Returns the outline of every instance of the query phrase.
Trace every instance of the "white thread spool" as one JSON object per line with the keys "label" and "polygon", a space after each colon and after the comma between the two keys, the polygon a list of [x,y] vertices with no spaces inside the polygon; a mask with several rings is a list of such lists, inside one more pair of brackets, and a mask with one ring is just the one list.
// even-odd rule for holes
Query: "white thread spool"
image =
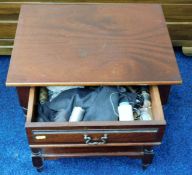
{"label": "white thread spool", "polygon": [[119,121],[133,121],[134,119],[133,114],[133,110],[131,105],[127,102],[121,102],[118,107],[119,119]]}
{"label": "white thread spool", "polygon": [[82,120],[85,113],[85,110],[83,108],[79,107],[74,107],[70,117],[69,120],[69,122],[77,122]]}

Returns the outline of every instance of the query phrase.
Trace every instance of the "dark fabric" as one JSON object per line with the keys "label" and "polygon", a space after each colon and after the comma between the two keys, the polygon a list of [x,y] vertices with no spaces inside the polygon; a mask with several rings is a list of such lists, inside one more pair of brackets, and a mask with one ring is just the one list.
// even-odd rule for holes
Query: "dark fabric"
{"label": "dark fabric", "polygon": [[86,111],[84,116],[83,121],[114,121],[118,120],[118,115],[117,108],[119,104],[120,100],[127,101],[131,101],[131,103],[135,105],[137,100],[137,94],[125,92],[122,92],[122,88],[117,87],[113,87],[103,86],[105,87],[89,88],[79,88],[67,90],[65,91],[60,94],[50,102],[46,102],[45,104],[39,105],[39,114],[38,121],[45,121],[43,122],[54,121],[58,122],[61,121],[68,121],[72,111],[75,106],[77,106],[81,107]]}

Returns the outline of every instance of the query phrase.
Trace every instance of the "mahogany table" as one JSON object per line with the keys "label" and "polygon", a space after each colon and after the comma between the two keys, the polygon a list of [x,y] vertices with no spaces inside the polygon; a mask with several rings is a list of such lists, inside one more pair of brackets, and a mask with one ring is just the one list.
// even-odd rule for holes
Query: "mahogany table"
{"label": "mahogany table", "polygon": [[[162,10],[160,5],[138,4],[85,4],[83,5],[24,5],[21,9],[11,61],[6,84],[17,88],[21,105],[27,114],[26,121],[26,130],[30,147],[32,152],[32,158],[33,164],[38,171],[42,170],[44,159],[51,159],[67,157],[88,156],[126,156],[138,158],[142,158],[144,169],[152,162],[153,154],[152,147],[161,143],[166,123],[164,117],[161,103],[165,104],[168,97],[170,86],[174,84],[180,84],[181,80]],[[150,121],[134,121],[128,122],[112,121],[98,122],[94,121],[88,122],[36,122],[39,87],[44,86],[56,86],[69,86],[74,85],[93,86],[108,85],[112,86],[121,85],[125,86],[134,85],[140,86],[145,85],[149,85],[152,104],[152,111],[153,119]],[[92,141],[99,144],[87,144],[85,136],[91,137]],[[100,144],[104,136],[106,141]]]}

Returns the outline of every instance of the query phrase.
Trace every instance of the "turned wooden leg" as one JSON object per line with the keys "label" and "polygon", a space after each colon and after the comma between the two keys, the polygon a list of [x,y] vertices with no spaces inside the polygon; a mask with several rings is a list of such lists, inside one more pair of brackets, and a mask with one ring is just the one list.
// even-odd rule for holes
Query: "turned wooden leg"
{"label": "turned wooden leg", "polygon": [[182,47],[183,54],[187,56],[192,56],[192,47]]}
{"label": "turned wooden leg", "polygon": [[36,171],[41,172],[43,169],[43,160],[44,162],[41,151],[40,149],[32,149],[32,160],[33,166],[38,170]]}
{"label": "turned wooden leg", "polygon": [[142,159],[142,166],[144,170],[152,163],[154,157],[154,153],[152,149],[153,148],[144,148],[144,155]]}

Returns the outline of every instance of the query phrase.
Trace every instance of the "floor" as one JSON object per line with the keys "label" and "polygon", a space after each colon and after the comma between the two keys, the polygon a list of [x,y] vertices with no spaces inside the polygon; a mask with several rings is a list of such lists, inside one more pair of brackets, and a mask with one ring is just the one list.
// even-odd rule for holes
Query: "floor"
{"label": "floor", "polygon": [[[169,174],[180,175],[192,175],[192,58],[186,57],[182,54],[181,50],[178,47],[175,51],[183,81],[182,85],[172,87],[169,102],[164,108],[167,124],[167,126],[162,145],[155,148],[156,155],[153,163],[147,170],[143,171],[140,166],[141,161],[127,158],[128,157],[102,157],[80,158],[67,158],[54,161],[45,161],[45,170],[40,174],[53,175],[63,175],[61,174],[70,175],[76,174],[83,175],[103,175],[107,174],[114,175],[159,175],[165,175]],[[30,151],[28,147],[24,126],[24,117],[18,102],[15,88],[6,88],[5,83],[10,57],[0,57],[0,175],[19,175],[23,174],[26,175],[33,174],[31,175],[39,174],[32,166],[30,155]]]}

